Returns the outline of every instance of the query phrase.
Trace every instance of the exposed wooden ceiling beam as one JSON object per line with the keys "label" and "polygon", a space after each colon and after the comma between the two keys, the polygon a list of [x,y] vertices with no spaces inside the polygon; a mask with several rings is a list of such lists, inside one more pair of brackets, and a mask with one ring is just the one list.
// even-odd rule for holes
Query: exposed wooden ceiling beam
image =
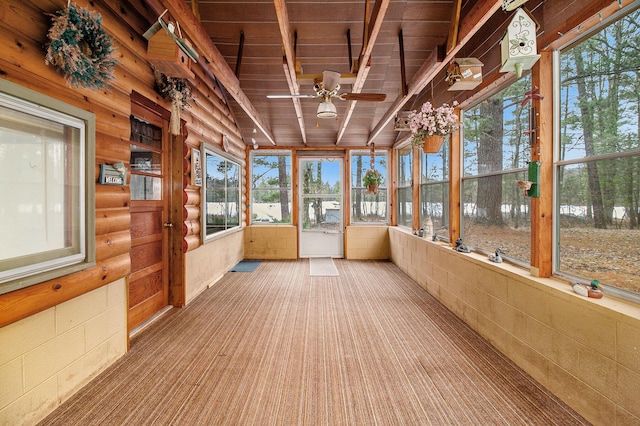
{"label": "exposed wooden ceiling beam", "polygon": [[193,14],[198,21],[202,20],[201,19],[200,14],[199,4],[199,0],[191,0],[191,9]]}
{"label": "exposed wooden ceiling beam", "polygon": [[209,70],[235,100],[257,127],[274,146],[276,142],[274,136],[244,92],[240,87],[240,82],[206,32],[184,0],[145,0],[150,9],[158,16],[167,8],[170,14],[179,21],[181,29],[188,37],[200,55],[198,62],[205,69]]}
{"label": "exposed wooden ceiling beam", "polygon": [[[356,79],[352,87],[351,93],[360,93],[364,85],[370,69],[371,56],[376,40],[381,28],[390,0],[377,0],[373,8],[370,21],[365,15],[365,33],[367,36],[363,44],[362,50],[359,59],[359,65]],[[337,134],[336,144],[339,144],[346,130],[356,105],[356,101],[350,101]]]}
{"label": "exposed wooden ceiling beam", "polygon": [[447,42],[446,52],[449,53],[454,49],[457,44],[458,33],[459,29],[460,17],[462,0],[454,0],[453,5],[450,24]]}
{"label": "exposed wooden ceiling beam", "polygon": [[373,142],[376,137],[381,133],[383,129],[396,115],[409,100],[413,96],[421,92],[438,73],[454,58],[456,54],[476,33],[493,15],[502,6],[502,0],[494,0],[492,1],[481,1],[463,19],[460,24],[458,35],[458,42],[454,48],[447,54],[443,61],[438,61],[437,50],[434,50],[430,56],[424,62],[409,84],[407,95],[399,97],[393,105],[382,118],[371,133],[368,140],[367,145]]}
{"label": "exposed wooden ceiling beam", "polygon": [[[283,44],[284,55],[283,62],[284,71],[288,86],[291,94],[295,95],[299,95],[299,85],[296,78],[295,65],[296,58],[295,51],[293,44],[293,38],[285,0],[274,0],[274,4],[278,21]],[[300,130],[303,143],[307,144],[305,125],[301,105],[300,98],[292,98],[292,100]]]}

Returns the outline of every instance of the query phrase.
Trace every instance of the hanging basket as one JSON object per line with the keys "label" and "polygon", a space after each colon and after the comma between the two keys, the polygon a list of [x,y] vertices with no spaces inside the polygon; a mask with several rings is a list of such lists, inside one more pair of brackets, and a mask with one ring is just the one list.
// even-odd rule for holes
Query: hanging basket
{"label": "hanging basket", "polygon": [[423,142],[422,147],[424,153],[438,153],[440,150],[445,138],[444,136],[436,135],[431,135],[422,139]]}
{"label": "hanging basket", "polygon": [[367,189],[365,193],[368,194],[374,194],[374,195],[378,194],[378,184],[374,184],[369,184]]}

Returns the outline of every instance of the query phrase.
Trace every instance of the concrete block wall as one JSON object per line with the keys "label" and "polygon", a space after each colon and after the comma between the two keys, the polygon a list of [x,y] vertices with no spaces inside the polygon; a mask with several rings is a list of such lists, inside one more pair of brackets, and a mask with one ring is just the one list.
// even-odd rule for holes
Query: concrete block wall
{"label": "concrete block wall", "polygon": [[297,259],[298,252],[297,243],[297,227],[290,225],[254,225],[244,228],[244,259],[259,259],[263,260],[272,259]]}
{"label": "concrete block wall", "polygon": [[375,225],[357,225],[346,227],[346,259],[389,259],[389,237],[388,226],[384,225],[379,226]]}
{"label": "concrete block wall", "polygon": [[243,259],[244,253],[243,232],[242,228],[222,236],[198,247],[197,249],[187,252],[185,256],[185,280],[187,297],[186,298],[188,304],[198,295],[216,282],[235,265]]}
{"label": "concrete block wall", "polygon": [[390,227],[390,258],[400,268],[459,317],[544,386],[595,425],[623,425],[640,424],[640,306],[607,296],[600,300],[585,298],[574,293],[569,283],[560,280],[534,278],[528,271],[506,263],[495,264],[482,255],[457,253],[447,245],[430,242],[413,235],[407,230]]}
{"label": "concrete block wall", "polygon": [[38,422],[102,371],[127,352],[127,293],[126,283],[124,278],[0,329],[0,425],[32,425]]}

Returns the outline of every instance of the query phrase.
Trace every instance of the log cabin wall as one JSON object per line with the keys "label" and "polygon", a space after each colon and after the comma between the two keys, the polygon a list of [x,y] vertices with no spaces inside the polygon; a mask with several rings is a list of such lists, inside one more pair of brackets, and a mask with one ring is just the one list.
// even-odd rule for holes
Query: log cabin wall
{"label": "log cabin wall", "polygon": [[[5,294],[0,296],[0,424],[33,424],[40,420],[100,372],[126,353],[128,347],[127,312],[127,278],[131,269],[130,199],[129,186],[95,185],[95,212],[96,266],[83,271]],[[133,91],[168,111],[171,106],[156,91],[152,68],[145,59],[147,42],[142,36],[149,26],[144,5],[136,0],[128,3],[78,0],[76,5],[101,13],[103,26],[112,38],[118,63],[109,90],[92,90],[67,86],[64,79],[53,66],[44,65],[46,36],[51,24],[51,15],[67,6],[65,0],[35,1],[4,0],[0,13],[0,78],[95,114],[96,119],[95,174],[97,181],[100,165],[123,161],[129,170],[131,98]],[[244,163],[245,149],[222,91],[212,82],[213,78],[194,65],[195,80],[190,81],[194,97],[191,107],[183,112],[183,136],[175,140],[182,144],[181,157],[173,160],[182,175],[171,208],[182,222],[174,228],[179,233],[172,247],[178,259],[179,270],[173,272],[177,286],[170,289],[170,303],[181,306],[220,277],[243,257],[242,231],[218,239],[211,244],[201,245],[200,230],[200,188],[191,184],[190,148],[199,148],[202,142],[218,148],[225,133],[230,141],[229,153]]]}

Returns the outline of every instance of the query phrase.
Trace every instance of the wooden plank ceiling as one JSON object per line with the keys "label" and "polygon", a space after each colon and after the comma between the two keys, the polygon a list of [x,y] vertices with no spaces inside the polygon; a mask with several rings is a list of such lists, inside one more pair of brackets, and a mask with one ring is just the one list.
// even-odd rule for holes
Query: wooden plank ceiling
{"label": "wooden plank ceiling", "polygon": [[[455,1],[393,0],[274,0],[194,0],[187,3],[228,65],[236,74],[240,88],[269,132],[265,134],[234,96],[229,96],[231,106],[236,116],[245,144],[252,145],[254,139],[261,146],[325,147],[332,146],[365,146],[372,141],[379,147],[390,146],[409,133],[393,131],[393,118],[398,109],[411,110],[413,96],[424,89],[435,67],[437,46],[445,50],[451,29],[456,29]],[[387,96],[385,102],[347,101],[333,98],[338,114],[336,118],[320,119],[315,116],[320,99],[267,99],[268,94],[315,94],[312,81],[303,77],[309,74],[321,74],[325,69],[353,75],[351,79],[341,81],[339,92],[382,93]],[[406,85],[404,90],[400,49],[404,50],[404,69]],[[467,11],[473,9],[474,0],[469,0],[461,7]],[[492,6],[485,11],[489,16],[496,8]]]}

